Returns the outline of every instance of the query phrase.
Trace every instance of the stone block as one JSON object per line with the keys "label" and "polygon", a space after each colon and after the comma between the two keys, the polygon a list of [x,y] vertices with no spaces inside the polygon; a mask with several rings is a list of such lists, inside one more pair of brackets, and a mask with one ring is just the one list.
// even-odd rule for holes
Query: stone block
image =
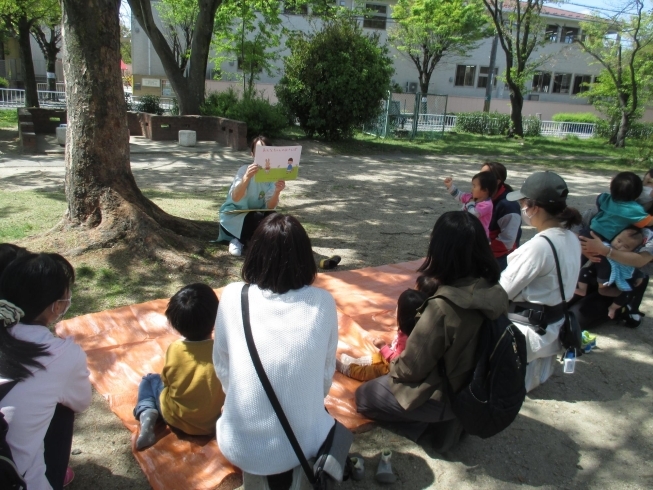
{"label": "stone block", "polygon": [[20,122],[19,124],[21,133],[25,132],[30,133],[34,133],[34,123],[32,122]]}
{"label": "stone block", "polygon": [[36,134],[33,132],[21,132],[20,137],[20,141],[21,147],[35,149],[36,147]]}
{"label": "stone block", "polygon": [[180,146],[187,146],[185,147],[195,146],[197,140],[196,135],[196,131],[190,130],[179,130],[178,135],[178,142]]}
{"label": "stone block", "polygon": [[64,146],[65,146],[66,142],[66,135],[67,127],[65,126],[55,127],[57,141],[59,145]]}

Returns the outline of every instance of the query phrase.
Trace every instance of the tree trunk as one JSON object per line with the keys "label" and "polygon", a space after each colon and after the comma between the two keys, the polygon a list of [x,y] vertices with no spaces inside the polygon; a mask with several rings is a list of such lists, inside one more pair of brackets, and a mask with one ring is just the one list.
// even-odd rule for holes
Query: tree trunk
{"label": "tree trunk", "polygon": [[626,137],[629,127],[630,119],[628,115],[624,112],[622,112],[621,120],[614,142],[615,147],[620,148],[625,148],[626,144]]}
{"label": "tree trunk", "polygon": [[431,73],[429,73],[425,71],[421,74],[420,79],[420,87],[421,93],[425,95],[428,94],[429,85],[430,83]]}
{"label": "tree trunk", "polygon": [[30,36],[31,23],[25,15],[19,18],[17,25],[18,40],[20,51],[21,62],[23,66],[23,73],[25,89],[25,103],[26,107],[39,107],[38,94],[32,55],[31,49]]}
{"label": "tree trunk", "polygon": [[66,230],[79,231],[83,241],[83,249],[101,247],[118,242],[123,242],[132,248],[156,256],[158,251],[173,248],[197,250],[197,244],[183,236],[206,237],[218,232],[216,225],[195,223],[170,216],[144,197],[137,186],[131,171],[127,121],[120,68],[120,39],[119,14],[120,0],[99,0],[89,3],[84,0],[63,0],[64,60],[68,116],[68,126],[65,157],[66,171],[65,183],[67,211],[63,224]]}
{"label": "tree trunk", "polygon": [[522,94],[518,87],[514,86],[510,86],[511,115],[511,119],[513,126],[513,130],[514,134],[520,137],[523,137],[523,129],[522,112],[524,99]]}
{"label": "tree trunk", "polygon": [[200,114],[200,107],[204,99],[205,91],[206,73],[216,11],[222,0],[198,0],[198,7],[199,11],[194,28],[188,77],[185,77],[167,40],[163,34],[155,24],[150,0],[128,0],[133,14],[148,36],[156,53],[159,57],[165,72],[177,97],[180,115],[195,115]]}

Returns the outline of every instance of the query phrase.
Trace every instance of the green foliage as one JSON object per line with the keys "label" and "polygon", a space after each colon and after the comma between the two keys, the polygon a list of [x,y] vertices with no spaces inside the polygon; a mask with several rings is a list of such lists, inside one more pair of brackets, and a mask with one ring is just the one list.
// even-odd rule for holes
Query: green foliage
{"label": "green foliage", "polygon": [[456,120],[455,130],[459,132],[486,135],[498,135],[507,134],[510,128],[511,123],[510,116],[506,114],[501,114],[497,112],[492,113],[480,112],[471,112],[467,113],[457,113]]}
{"label": "green foliage", "polygon": [[16,110],[0,110],[0,128],[7,128],[18,129],[18,118]]}
{"label": "green foliage", "polygon": [[[626,138],[630,138],[640,140],[645,140],[653,137],[653,123],[633,123],[629,125],[626,135]],[[615,133],[617,128],[617,124],[611,124],[609,121],[601,120],[596,123],[594,134],[595,137],[606,139],[610,139]]]}
{"label": "green foliage", "polygon": [[133,111],[134,109],[134,103],[132,102],[132,98],[131,94],[127,93],[124,94],[124,95],[126,106],[126,110],[129,111]]}
{"label": "green foliage", "polygon": [[471,50],[476,48],[480,40],[491,35],[485,10],[481,3],[464,0],[398,0],[392,11],[392,16],[395,22],[389,29],[388,40],[397,50],[405,54],[414,64],[418,72],[422,92],[428,92],[428,86],[431,74],[444,55],[464,56]]}
{"label": "green foliage", "polygon": [[249,94],[241,99],[238,93],[231,88],[224,92],[208,94],[201,108],[202,115],[218,116],[245,122],[247,126],[248,139],[261,134],[271,137],[277,137],[289,124],[287,112],[281,104],[272,104],[262,96],[255,94]]}
{"label": "green foliage", "polygon": [[199,6],[197,0],[160,0],[156,8],[165,27],[164,31],[176,62],[182,72],[185,69],[191,55],[191,46],[193,39],[195,27],[199,11]]}
{"label": "green foliage", "polygon": [[163,110],[160,105],[160,97],[152,95],[144,95],[138,98],[140,99],[134,105],[135,110],[139,112],[149,113],[151,114],[162,115],[164,111]]}
{"label": "green foliage", "polygon": [[[240,0],[223,0],[217,10],[214,27],[214,37],[212,43],[212,51],[217,54],[211,59],[215,66],[219,68],[224,61],[236,62],[240,73],[221,71],[219,77],[223,79],[237,80],[244,79],[246,91],[251,95],[254,90],[254,82],[260,78],[261,72],[270,77],[274,77],[278,71],[274,62],[280,57],[277,49],[281,44],[282,31],[281,2],[270,2],[266,0],[251,0],[247,2]],[[295,0],[295,4],[305,4],[304,0]]]}
{"label": "green foliage", "polygon": [[552,120],[556,122],[565,122],[588,123],[597,123],[602,119],[594,113],[557,113],[552,116]]}
{"label": "green foliage", "polygon": [[536,116],[529,116],[524,119],[524,137],[536,137],[541,136],[541,125],[542,127],[541,120]]}
{"label": "green foliage", "polygon": [[0,77],[0,88],[8,88],[9,86],[9,81],[2,77]]}
{"label": "green foliage", "polygon": [[590,84],[589,91],[583,95],[588,96],[598,110],[607,116],[614,128],[614,132],[610,137],[610,141],[619,147],[625,146],[625,135],[630,133],[629,125],[641,117],[644,104],[652,98],[653,92],[653,13],[647,10],[644,0],[632,0],[624,10],[626,14],[611,18],[605,18],[598,12],[594,12],[591,19],[580,24],[585,36],[578,41],[582,48],[593,57],[603,70],[595,83]]}
{"label": "green foliage", "polygon": [[371,120],[379,113],[380,104],[390,87],[390,78],[394,70],[386,47],[379,45],[379,35],[365,35],[355,19],[343,16],[325,22],[322,30],[310,35],[298,33],[290,38],[287,44],[292,53],[284,59],[284,75],[276,87],[276,92],[279,99],[299,121],[301,127],[309,136],[318,135],[331,140],[351,137],[354,129]]}

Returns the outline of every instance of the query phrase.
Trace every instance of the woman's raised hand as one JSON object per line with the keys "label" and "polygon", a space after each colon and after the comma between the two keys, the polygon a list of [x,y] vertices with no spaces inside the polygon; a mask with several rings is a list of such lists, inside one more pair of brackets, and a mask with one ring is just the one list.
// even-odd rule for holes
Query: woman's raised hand
{"label": "woman's raised hand", "polygon": [[284,180],[280,180],[275,183],[275,191],[277,194],[284,190],[286,184]]}
{"label": "woman's raised hand", "polygon": [[247,181],[251,180],[251,179],[257,172],[260,167],[255,163],[253,163],[248,166],[244,176],[244,180]]}

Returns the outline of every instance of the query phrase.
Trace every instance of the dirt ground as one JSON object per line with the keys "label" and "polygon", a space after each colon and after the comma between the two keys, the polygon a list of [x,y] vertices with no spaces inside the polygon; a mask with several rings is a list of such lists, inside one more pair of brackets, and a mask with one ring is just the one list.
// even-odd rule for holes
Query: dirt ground
{"label": "dirt ground", "polygon": [[[647,294],[642,309],[650,314],[637,330],[610,323],[596,328],[598,349],[580,359],[573,375],[563,374],[559,365],[552,379],[529,394],[514,425],[488,441],[469,436],[450,452],[441,456],[432,452],[427,441],[420,445],[380,428],[356,436],[353,450],[365,457],[366,477],[363,482],[345,482],[339,488],[370,489],[383,487],[372,480],[382,448],[393,449],[393,466],[399,478],[392,488],[501,489],[521,488],[572,489],[653,489],[653,473],[650,462],[653,458],[653,295]],[[440,213],[459,208],[442,185],[442,177],[453,176],[460,189],[469,189],[472,175],[479,170],[480,160],[468,157],[412,157],[399,154],[362,157],[333,156],[320,145],[304,149],[299,181],[289,182],[281,200],[282,211],[294,214],[307,226],[317,258],[335,254],[342,256],[341,268],[350,269],[412,260],[424,256],[431,228]],[[91,408],[77,418],[71,463],[78,477],[68,488],[106,490],[150,488],[131,453],[130,433],[121,425],[101,396],[95,394]],[[165,190],[223,190],[230,182],[239,165],[250,161],[246,154],[211,148],[205,153],[157,153],[132,155],[134,174],[141,188]],[[0,181],[4,188],[19,190],[26,188],[61,189],[63,176],[62,155],[33,157],[0,155]],[[582,210],[592,205],[596,194],[607,189],[609,174],[586,172],[562,173],[571,190],[571,204]],[[510,166],[508,182],[518,187],[525,177],[537,168],[525,164]],[[524,240],[531,237],[534,230],[526,228]],[[229,274],[235,278],[236,266]]]}

